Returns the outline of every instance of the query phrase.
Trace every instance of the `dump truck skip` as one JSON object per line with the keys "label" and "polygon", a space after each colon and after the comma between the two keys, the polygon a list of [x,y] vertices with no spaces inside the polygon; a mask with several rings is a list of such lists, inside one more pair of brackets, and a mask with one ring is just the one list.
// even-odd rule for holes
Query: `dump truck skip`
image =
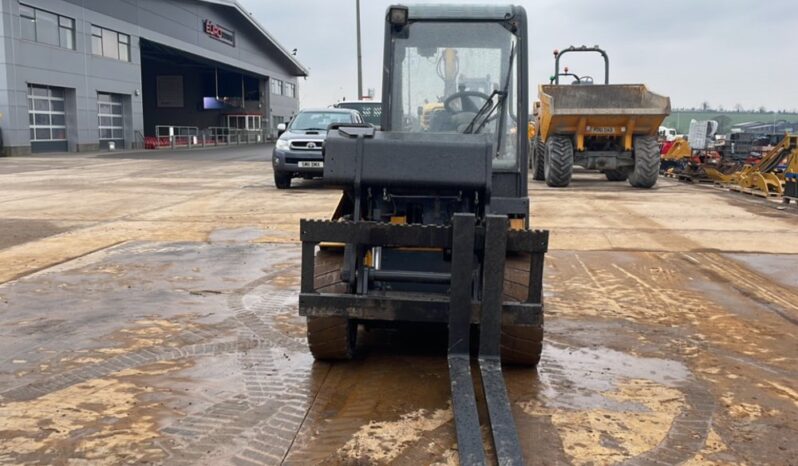
{"label": "dump truck skip", "polygon": [[[601,171],[609,181],[628,181],[634,187],[649,188],[655,185],[659,173],[660,154],[657,138],[659,127],[670,112],[670,99],[649,91],[644,84],[609,84],[609,60],[605,51],[597,47],[572,47],[555,52],[555,75],[551,77],[552,84],[539,86],[539,99],[534,108],[536,136],[532,144],[532,159],[530,166],[534,180],[544,181],[550,187],[565,187],[570,184],[574,166]],[[596,84],[592,77],[560,71],[560,57],[569,52],[596,52],[605,59],[605,78],[603,84]],[[560,77],[570,77],[575,80],[570,85],[560,84]]]}

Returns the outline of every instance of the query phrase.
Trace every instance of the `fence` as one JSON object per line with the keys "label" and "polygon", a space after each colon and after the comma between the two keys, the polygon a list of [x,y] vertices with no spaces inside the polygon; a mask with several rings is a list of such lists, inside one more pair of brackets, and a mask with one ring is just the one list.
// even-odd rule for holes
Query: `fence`
{"label": "fence", "polygon": [[145,149],[180,148],[188,148],[214,146],[246,144],[257,144],[266,140],[262,131],[257,131],[223,127],[209,127],[201,131],[196,127],[176,126],[158,125],[156,129],[156,137],[144,137],[144,145]]}

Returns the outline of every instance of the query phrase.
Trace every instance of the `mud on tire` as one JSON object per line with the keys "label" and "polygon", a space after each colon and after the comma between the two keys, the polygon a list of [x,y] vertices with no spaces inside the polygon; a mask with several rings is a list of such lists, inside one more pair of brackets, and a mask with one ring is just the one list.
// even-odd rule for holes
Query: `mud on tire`
{"label": "mud on tire", "polygon": [[529,160],[529,167],[531,170],[532,179],[536,181],[542,181],[545,179],[544,172],[544,161],[546,146],[540,141],[539,137],[535,137],[531,146],[531,152]]}
{"label": "mud on tire", "polygon": [[545,144],[544,171],[544,177],[547,185],[551,187],[566,187],[570,184],[572,176],[574,156],[573,155],[573,145],[571,139],[563,136],[551,136]]}
{"label": "mud on tire", "polygon": [[[537,366],[541,356],[543,335],[543,324],[530,326],[522,325],[503,325],[501,333],[501,359],[503,363],[512,365]],[[503,301],[524,302],[527,298],[529,279],[529,256],[525,255],[507,256],[505,267],[503,294]]]}
{"label": "mud on tire", "polygon": [[635,163],[634,170],[630,174],[628,180],[633,187],[642,188],[652,188],[656,183],[659,175],[660,159],[660,151],[655,137],[651,136],[642,136],[634,138],[634,153]]}
{"label": "mud on tire", "polygon": [[[316,360],[344,360],[353,358],[355,348],[357,325],[346,317],[332,316],[334,317],[307,317],[307,337],[310,350]],[[341,270],[343,263],[343,250],[320,250],[315,256],[315,266],[314,287],[315,291],[325,293],[343,293],[347,291],[348,285],[341,278]]]}

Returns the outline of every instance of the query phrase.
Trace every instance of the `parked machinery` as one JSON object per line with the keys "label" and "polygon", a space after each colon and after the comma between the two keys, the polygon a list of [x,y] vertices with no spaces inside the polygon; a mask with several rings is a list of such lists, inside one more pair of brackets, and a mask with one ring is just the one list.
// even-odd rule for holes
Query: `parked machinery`
{"label": "parked machinery", "polygon": [[[653,187],[658,178],[660,163],[660,152],[657,140],[659,126],[670,112],[670,99],[651,92],[642,84],[609,85],[609,61],[606,52],[598,47],[571,47],[560,52],[555,50],[555,73],[552,84],[539,86],[539,101],[534,109],[537,130],[533,148],[532,177],[536,180],[545,180],[548,186],[563,187],[570,185],[574,165],[602,171],[610,181],[628,180],[633,187],[648,188]],[[605,59],[605,84],[595,84],[592,77],[559,72],[561,55],[573,52],[597,52]],[[571,85],[560,85],[560,76],[570,76],[576,79]]]}
{"label": "parked machinery", "polygon": [[[479,327],[479,366],[497,460],[504,466],[524,463],[502,373],[501,361],[534,367],[542,354],[542,277],[549,232],[529,230],[529,200],[527,190],[528,116],[527,17],[523,7],[472,4],[391,6],[386,20],[383,75],[382,130],[349,124],[331,128],[325,143],[324,181],[342,188],[344,195],[331,221],[301,220],[302,262],[299,313],[307,318],[309,348],[316,359],[349,359],[353,354],[359,326],[390,326],[402,322],[449,324],[448,362],[460,464],[486,463],[471,371],[471,328]],[[459,76],[491,76],[490,92],[460,88]],[[431,101],[442,104],[425,120],[423,107]],[[460,68],[450,66],[457,56]],[[445,72],[437,72],[442,59]]]}
{"label": "parked machinery", "polygon": [[662,149],[660,165],[660,171],[664,173],[681,170],[689,160],[692,155],[692,149],[688,141],[683,138],[678,138],[673,141],[665,142]]}
{"label": "parked machinery", "polygon": [[753,194],[758,194],[766,196],[777,195],[785,195],[785,184],[788,173],[795,173],[796,164],[795,160],[798,156],[798,136],[787,134],[777,145],[754,164],[746,164],[739,170],[730,174],[724,174],[712,169],[706,169],[707,173],[712,179],[724,184],[728,184],[732,189],[743,190],[749,190]]}
{"label": "parked machinery", "polygon": [[798,150],[794,150],[788,160],[787,167],[785,171],[784,200],[788,203],[791,201],[798,203]]}

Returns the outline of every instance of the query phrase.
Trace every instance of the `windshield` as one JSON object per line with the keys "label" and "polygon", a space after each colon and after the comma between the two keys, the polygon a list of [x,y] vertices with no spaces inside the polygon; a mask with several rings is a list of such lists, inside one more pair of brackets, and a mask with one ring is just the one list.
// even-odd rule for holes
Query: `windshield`
{"label": "windshield", "polygon": [[[414,132],[489,133],[501,147],[496,147],[494,166],[512,167],[516,164],[517,125],[514,117],[517,101],[515,66],[515,36],[498,23],[472,23],[418,22],[407,26],[405,35],[397,37],[394,56],[391,110],[393,130]],[[501,139],[497,133],[501,129]]]}
{"label": "windshield", "polygon": [[340,108],[353,109],[359,111],[364,121],[373,125],[377,126],[381,125],[381,102],[342,102],[336,105]]}
{"label": "windshield", "polygon": [[349,113],[339,112],[300,112],[293,120],[290,125],[290,129],[295,130],[326,130],[330,124],[337,123],[352,123],[352,118]]}

